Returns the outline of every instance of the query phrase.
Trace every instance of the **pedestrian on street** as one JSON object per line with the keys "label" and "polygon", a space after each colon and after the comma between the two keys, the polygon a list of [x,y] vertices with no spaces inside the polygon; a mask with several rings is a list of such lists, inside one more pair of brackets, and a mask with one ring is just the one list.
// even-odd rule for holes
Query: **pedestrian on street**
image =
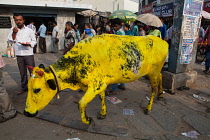
{"label": "pedestrian on street", "polygon": [[131,30],[133,36],[138,36],[139,34],[138,26],[140,25],[140,21],[136,20],[134,23],[134,24]]}
{"label": "pedestrian on street", "polygon": [[39,47],[41,51],[40,53],[46,53],[46,25],[45,27],[44,23],[43,21],[41,27],[40,25],[38,32],[37,30],[37,34],[41,34],[39,36]]}
{"label": "pedestrian on street", "polygon": [[153,26],[150,26],[150,29],[148,35],[151,35],[156,36],[162,38],[161,35],[160,29],[159,31],[158,28]]}
{"label": "pedestrian on street", "polygon": [[68,32],[65,37],[65,48],[67,49],[64,49],[63,54],[64,55],[73,48],[73,46],[77,44],[76,39],[76,35],[73,24],[71,24],[73,23],[69,21],[67,22],[66,23],[66,27],[68,30]]}
{"label": "pedestrian on street", "polygon": [[132,35],[132,33],[130,29],[130,25],[126,23],[124,25],[124,29],[125,35]]}
{"label": "pedestrian on street", "polygon": [[58,53],[58,44],[59,40],[58,37],[59,33],[59,29],[57,25],[57,22],[55,21],[53,21],[53,24],[54,28],[53,26],[52,38],[53,44],[52,53]]}
{"label": "pedestrian on street", "polygon": [[205,67],[205,70],[203,71],[206,75],[207,74],[209,73],[210,61],[210,25],[209,25],[207,30],[206,31],[204,38],[205,41],[207,39],[206,55],[205,53],[206,56]]}
{"label": "pedestrian on street", "polygon": [[90,27],[90,23],[85,23],[85,29],[82,35],[83,40],[84,39],[88,37],[92,37],[94,33],[92,31]]}
{"label": "pedestrian on street", "polygon": [[74,29],[76,34],[76,42],[80,42],[81,41],[81,37],[79,28],[79,24],[75,23],[74,25]]}
{"label": "pedestrian on street", "polygon": [[[122,29],[122,21],[118,18],[116,18],[111,21],[112,23],[111,22],[114,31],[116,35],[125,35],[125,33]],[[115,95],[119,93],[119,89],[125,90],[126,88],[125,89],[125,85],[124,83],[120,83],[119,87],[117,82],[116,84],[112,84],[112,90],[108,92],[106,92],[107,97],[108,96],[111,95]]]}
{"label": "pedestrian on street", "polygon": [[[35,67],[34,57],[33,48],[35,46],[36,42],[35,34],[34,34],[33,30],[29,28],[24,25],[24,21],[25,21],[22,15],[20,14],[15,14],[13,17],[16,25],[18,26],[16,27],[12,27],[10,32],[8,36],[8,41],[10,42],[14,42],[15,44],[15,53],[17,58],[17,62],[19,69],[21,77],[21,90],[17,93],[18,95],[23,93],[28,90],[27,85],[28,81],[27,72],[27,67],[25,66],[30,66]],[[31,75],[31,71],[29,68],[29,72]]]}
{"label": "pedestrian on street", "polygon": [[8,94],[4,86],[3,78],[3,74],[2,69],[5,65],[5,64],[1,56],[0,57],[0,123],[4,122],[15,117],[16,115],[16,111],[12,104],[12,103]]}
{"label": "pedestrian on street", "polygon": [[143,28],[143,25],[139,25],[139,36],[145,36],[146,34],[146,33]]}
{"label": "pedestrian on street", "polygon": [[161,38],[166,41],[167,39],[166,35],[167,37],[167,27],[164,23],[164,19],[162,18],[160,18],[161,21],[163,26],[162,27],[158,27],[158,31],[159,29],[161,33]]}
{"label": "pedestrian on street", "polygon": [[96,31],[94,30],[93,25],[94,24],[90,23],[90,27],[91,31],[93,34],[94,37],[96,35]]}
{"label": "pedestrian on street", "polygon": [[[34,21],[31,21],[29,25],[26,26],[31,29],[32,29],[36,37],[36,41],[37,40],[36,31],[36,27],[34,25]],[[33,53],[36,53],[37,51],[37,44],[36,44],[33,49]]]}

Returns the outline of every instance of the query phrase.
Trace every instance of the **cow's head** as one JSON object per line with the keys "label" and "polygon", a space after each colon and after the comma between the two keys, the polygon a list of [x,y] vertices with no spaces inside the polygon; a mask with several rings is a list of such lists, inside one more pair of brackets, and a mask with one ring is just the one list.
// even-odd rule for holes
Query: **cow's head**
{"label": "cow's head", "polygon": [[25,109],[24,112],[25,116],[31,117],[36,116],[39,110],[43,109],[52,99],[57,92],[58,91],[55,79],[56,80],[50,68],[44,68],[43,64],[42,64],[38,67],[30,67],[28,68],[33,69],[32,74],[28,82],[28,92]]}

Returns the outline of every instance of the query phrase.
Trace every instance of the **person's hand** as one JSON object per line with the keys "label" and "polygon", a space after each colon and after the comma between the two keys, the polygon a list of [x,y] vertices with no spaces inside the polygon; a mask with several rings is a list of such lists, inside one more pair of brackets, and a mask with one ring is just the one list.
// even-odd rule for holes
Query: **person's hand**
{"label": "person's hand", "polygon": [[18,32],[18,28],[16,27],[13,28],[13,33],[17,33]]}

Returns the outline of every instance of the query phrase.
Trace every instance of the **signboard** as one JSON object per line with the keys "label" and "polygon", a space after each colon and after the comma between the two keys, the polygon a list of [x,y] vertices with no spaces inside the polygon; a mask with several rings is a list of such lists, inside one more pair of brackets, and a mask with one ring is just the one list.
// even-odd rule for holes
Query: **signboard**
{"label": "signboard", "polygon": [[142,9],[141,13],[143,14],[148,13],[152,13],[153,9],[153,3],[150,3],[150,4],[143,6]]}
{"label": "signboard", "polygon": [[208,2],[204,2],[203,6],[203,10],[209,12],[210,12],[210,1],[206,1]]}
{"label": "signboard", "polygon": [[160,6],[154,7],[153,12],[156,16],[161,17],[166,17],[173,16],[173,3],[169,3],[169,4],[162,5]]}
{"label": "signboard", "polygon": [[11,28],[12,27],[11,22],[11,20],[9,16],[7,17],[0,16],[0,28]]}
{"label": "signboard", "polygon": [[185,0],[184,10],[183,14],[186,15],[188,15],[200,17],[202,9],[202,6],[203,0]]}

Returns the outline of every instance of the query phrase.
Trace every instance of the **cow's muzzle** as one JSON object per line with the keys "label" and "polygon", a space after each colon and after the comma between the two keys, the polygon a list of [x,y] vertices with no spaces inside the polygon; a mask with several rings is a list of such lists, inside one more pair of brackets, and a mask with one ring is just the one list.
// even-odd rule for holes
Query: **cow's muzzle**
{"label": "cow's muzzle", "polygon": [[28,117],[35,117],[38,113],[38,111],[35,112],[37,113],[32,114],[24,110],[24,115]]}

